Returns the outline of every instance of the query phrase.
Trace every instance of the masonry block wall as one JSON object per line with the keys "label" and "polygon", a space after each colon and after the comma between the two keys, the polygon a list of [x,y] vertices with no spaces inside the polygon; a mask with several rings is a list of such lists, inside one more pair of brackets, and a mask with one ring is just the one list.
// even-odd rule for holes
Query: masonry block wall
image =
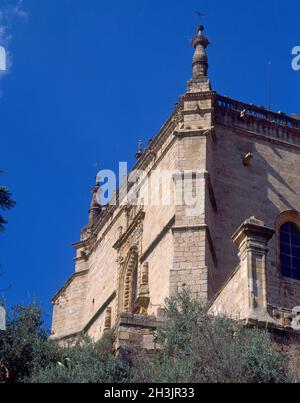
{"label": "masonry block wall", "polygon": [[[144,151],[139,150],[127,200],[124,199],[123,188],[119,191],[119,205],[101,207],[96,201],[95,194],[99,186],[94,187],[89,223],[82,231],[80,241],[74,245],[76,252],[76,271],[54,298],[53,339],[67,339],[83,333],[98,339],[109,329],[115,329],[117,351],[124,344],[154,346],[151,336],[163,313],[166,298],[184,289],[190,289],[195,297],[210,301],[213,313],[223,313],[246,319],[250,314],[258,319],[272,322],[275,316],[281,315],[281,323],[290,321],[289,311],[300,304],[300,281],[285,278],[281,275],[279,253],[279,229],[288,217],[300,227],[300,122],[285,115],[224,97],[211,90],[211,85],[207,75],[208,65],[206,49],[209,43],[201,25],[194,40],[193,77],[188,83],[188,90],[180,99],[172,114]],[[269,242],[249,237],[244,245],[246,253],[242,253],[240,245],[234,244],[232,237],[243,224],[245,229],[253,225],[260,234],[264,233]],[[256,305],[263,310],[251,312]],[[170,190],[164,200],[166,186]]]}
{"label": "masonry block wall", "polygon": [[[264,221],[267,226],[275,229],[277,220],[281,213],[289,210],[300,211],[300,182],[296,179],[299,175],[300,157],[300,146],[284,138],[279,138],[266,130],[255,127],[248,123],[248,127],[239,127],[240,122],[223,116],[220,111],[219,120],[223,121],[222,125],[216,125],[216,144],[214,150],[215,169],[213,179],[215,196],[218,207],[214,227],[214,245],[220,266],[218,281],[220,288],[227,277],[239,263],[236,247],[233,243],[231,237],[242,222],[252,216]],[[299,304],[300,288],[300,282],[281,277],[278,255],[278,232],[268,245],[269,249],[268,280],[267,284],[268,290],[269,304],[285,306],[291,308]],[[253,153],[253,160],[249,166],[243,166],[243,158],[248,153]]]}
{"label": "masonry block wall", "polygon": [[53,300],[54,306],[53,322],[55,325],[55,332],[62,337],[73,335],[81,329],[84,323],[85,311],[85,304],[88,281],[88,277],[87,272],[82,272],[81,274],[73,276],[63,289]]}
{"label": "masonry block wall", "polygon": [[[218,104],[219,96],[209,91],[181,98],[181,103],[152,144],[148,159],[139,161],[138,167],[145,169],[148,176],[156,169],[171,173],[169,180],[173,183],[171,201],[186,185],[191,196],[198,195],[196,202],[196,214],[189,214],[190,206],[186,204],[156,205],[149,204],[142,205],[143,217],[134,224],[139,207],[135,206],[135,212],[126,206],[111,208],[93,227],[93,236],[84,232],[82,240],[77,244],[76,273],[54,299],[53,335],[58,338],[83,331],[97,339],[103,334],[106,311],[110,307],[114,313],[111,327],[117,323],[120,305],[119,284],[122,267],[131,247],[137,247],[139,273],[145,261],[149,267],[149,303],[148,314],[156,316],[164,306],[167,297],[185,288],[191,289],[194,295],[210,300],[226,287],[238,293],[234,297],[241,306],[237,309],[244,311],[243,295],[239,295],[242,289],[239,274],[234,271],[240,264],[237,247],[232,243],[232,235],[247,218],[255,216],[277,232],[268,245],[269,250],[267,269],[267,302],[269,306],[291,309],[299,305],[300,285],[298,281],[285,278],[281,275],[278,256],[278,221],[281,215],[289,211],[300,211],[300,187],[298,180],[300,153],[299,130],[291,130],[290,136],[282,134],[283,127],[274,128],[256,121],[244,121],[234,108],[230,113]],[[138,186],[138,196],[141,200],[148,194],[142,181]],[[250,164],[245,165],[243,161],[247,154],[253,155]],[[233,273],[231,284],[227,283],[228,277]],[[228,303],[232,308],[232,301],[229,297]]]}
{"label": "masonry block wall", "polygon": [[[84,229],[81,241],[73,246],[77,249],[75,273],[77,277],[72,277],[55,297],[53,301],[54,307],[52,337],[58,339],[70,337],[77,333],[85,333],[97,340],[101,337],[105,328],[105,320],[107,308],[112,308],[112,319],[111,328],[115,326],[120,315],[119,309],[120,301],[119,284],[124,263],[132,247],[136,247],[138,252],[138,275],[140,279],[141,268],[146,261],[149,267],[149,279],[150,303],[148,309],[148,315],[156,315],[165,305],[165,300],[170,294],[170,273],[172,268],[174,251],[172,227],[175,220],[175,208],[172,199],[174,195],[173,177],[169,174],[168,179],[171,191],[171,204],[163,205],[160,197],[157,203],[143,203],[143,199],[151,189],[146,189],[142,181],[136,183],[137,196],[141,206],[133,206],[123,205],[111,208],[100,217],[92,226]],[[174,114],[163,128],[161,134],[152,142],[147,161],[142,161],[136,165],[136,169],[144,169],[151,175],[153,171],[172,173],[176,170],[177,152],[176,139],[174,135],[174,128],[177,124]],[[148,186],[161,187],[160,175],[153,175],[155,181],[149,181]],[[135,223],[140,207],[143,211],[143,218]],[[66,294],[69,298],[62,298]]]}

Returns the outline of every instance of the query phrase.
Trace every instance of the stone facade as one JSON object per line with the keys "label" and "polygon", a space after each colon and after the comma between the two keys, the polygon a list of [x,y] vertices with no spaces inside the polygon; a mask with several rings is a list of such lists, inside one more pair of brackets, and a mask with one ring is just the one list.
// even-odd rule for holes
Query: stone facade
{"label": "stone facade", "polygon": [[[300,121],[286,115],[224,97],[213,91],[207,75],[208,65],[206,49],[209,43],[203,32],[203,27],[199,27],[198,34],[194,39],[193,77],[188,83],[188,90],[180,99],[173,112],[160,131],[143,152],[139,149],[135,170],[141,170],[146,174],[142,180],[138,175],[130,181],[131,191],[136,197],[136,203],[122,203],[122,187],[118,193],[116,205],[100,207],[95,196],[100,186],[94,187],[88,225],[82,231],[80,241],[74,245],[76,250],[76,272],[53,299],[54,307],[52,337],[61,340],[68,340],[85,333],[98,340],[106,330],[114,329],[116,336],[115,351],[121,351],[123,345],[134,349],[138,344],[149,350],[156,349],[152,338],[156,327],[161,321],[166,298],[184,289],[190,289],[194,295],[210,302],[210,312],[226,314],[249,323],[267,323],[277,329],[290,329],[293,318],[293,308],[300,305],[300,280],[284,277],[281,270],[279,233],[282,225],[290,221],[300,229],[300,184],[299,180],[300,154]],[[170,203],[145,203],[145,196],[154,189],[159,189],[160,175],[153,175],[158,171],[167,173],[165,186],[170,186]],[[191,197],[197,195],[193,204],[175,202],[183,192]],[[152,178],[150,187],[145,178]]]}

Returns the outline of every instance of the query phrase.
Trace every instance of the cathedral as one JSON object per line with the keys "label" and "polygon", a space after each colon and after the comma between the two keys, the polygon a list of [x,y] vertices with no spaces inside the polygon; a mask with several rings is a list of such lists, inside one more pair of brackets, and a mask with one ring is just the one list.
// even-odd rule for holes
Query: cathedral
{"label": "cathedral", "polygon": [[[121,187],[116,193],[116,203],[102,205],[97,196],[100,187],[98,181],[93,191],[88,224],[82,229],[80,239],[74,246],[76,251],[75,272],[53,298],[53,313],[52,338],[67,343],[84,334],[98,341],[106,331],[114,331],[115,349],[140,347],[149,351],[155,349],[154,331],[165,318],[165,300],[183,290],[189,290],[194,296],[208,302],[210,313],[227,315],[246,324],[267,326],[277,332],[291,333],[297,330],[300,297],[300,118],[222,96],[212,89],[208,73],[207,39],[203,26],[199,26],[192,42],[194,49],[192,78],[188,81],[186,93],[180,97],[175,108],[160,130],[144,150],[140,147],[133,172],[144,172],[144,176],[132,175],[128,185],[136,195],[136,202],[129,198],[123,203]],[[145,202],[146,189],[154,172],[169,172],[170,203],[157,203]],[[178,197],[184,190],[195,203],[195,207],[183,200],[178,202]],[[160,174],[150,184],[159,187]]]}

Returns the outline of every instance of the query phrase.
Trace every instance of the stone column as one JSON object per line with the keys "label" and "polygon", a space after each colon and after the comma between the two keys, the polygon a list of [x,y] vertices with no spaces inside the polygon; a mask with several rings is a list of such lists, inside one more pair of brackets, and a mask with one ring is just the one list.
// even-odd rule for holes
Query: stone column
{"label": "stone column", "polygon": [[251,320],[268,323],[273,322],[267,311],[268,298],[267,297],[267,272],[266,259],[268,251],[267,246],[268,242],[273,236],[275,231],[265,226],[264,222],[258,220],[253,217],[244,222],[234,235],[233,240],[239,249],[239,256],[241,264],[241,273],[244,286],[244,301],[246,309],[246,316]]}

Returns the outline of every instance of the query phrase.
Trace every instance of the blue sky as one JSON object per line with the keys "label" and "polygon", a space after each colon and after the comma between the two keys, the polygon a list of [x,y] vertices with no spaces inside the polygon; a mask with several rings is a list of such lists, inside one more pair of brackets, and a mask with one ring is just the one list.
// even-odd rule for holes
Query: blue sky
{"label": "blue sky", "polygon": [[258,1],[182,0],[116,0],[112,1],[90,0],[0,0],[0,8],[19,6],[23,12],[14,13],[7,22],[6,32],[11,37],[7,44],[11,61],[10,72],[0,79],[1,168],[6,170],[0,181],[10,187],[18,206],[7,214],[9,224],[6,234],[0,234],[0,261],[4,275],[0,277],[0,288],[12,285],[10,290],[3,294],[9,305],[28,302],[34,298],[40,301],[50,319],[51,310],[50,299],[74,271],[72,243],[79,239],[80,228],[86,224],[91,189],[96,172],[95,162],[100,162],[103,169],[116,169],[118,161],[128,161],[129,165],[133,164],[138,140],[143,139],[145,143],[154,136],[172,110],[180,95],[185,92],[187,80],[191,77],[191,63],[193,51],[190,42],[198,23],[195,11],[200,10],[207,14],[205,18],[206,33],[212,42],[209,48],[210,76],[213,88],[221,94],[259,105],[268,105],[268,63],[272,60],[272,109],[300,115],[300,72],[291,70],[292,47],[300,44],[299,14],[300,0],[262,0]]}

